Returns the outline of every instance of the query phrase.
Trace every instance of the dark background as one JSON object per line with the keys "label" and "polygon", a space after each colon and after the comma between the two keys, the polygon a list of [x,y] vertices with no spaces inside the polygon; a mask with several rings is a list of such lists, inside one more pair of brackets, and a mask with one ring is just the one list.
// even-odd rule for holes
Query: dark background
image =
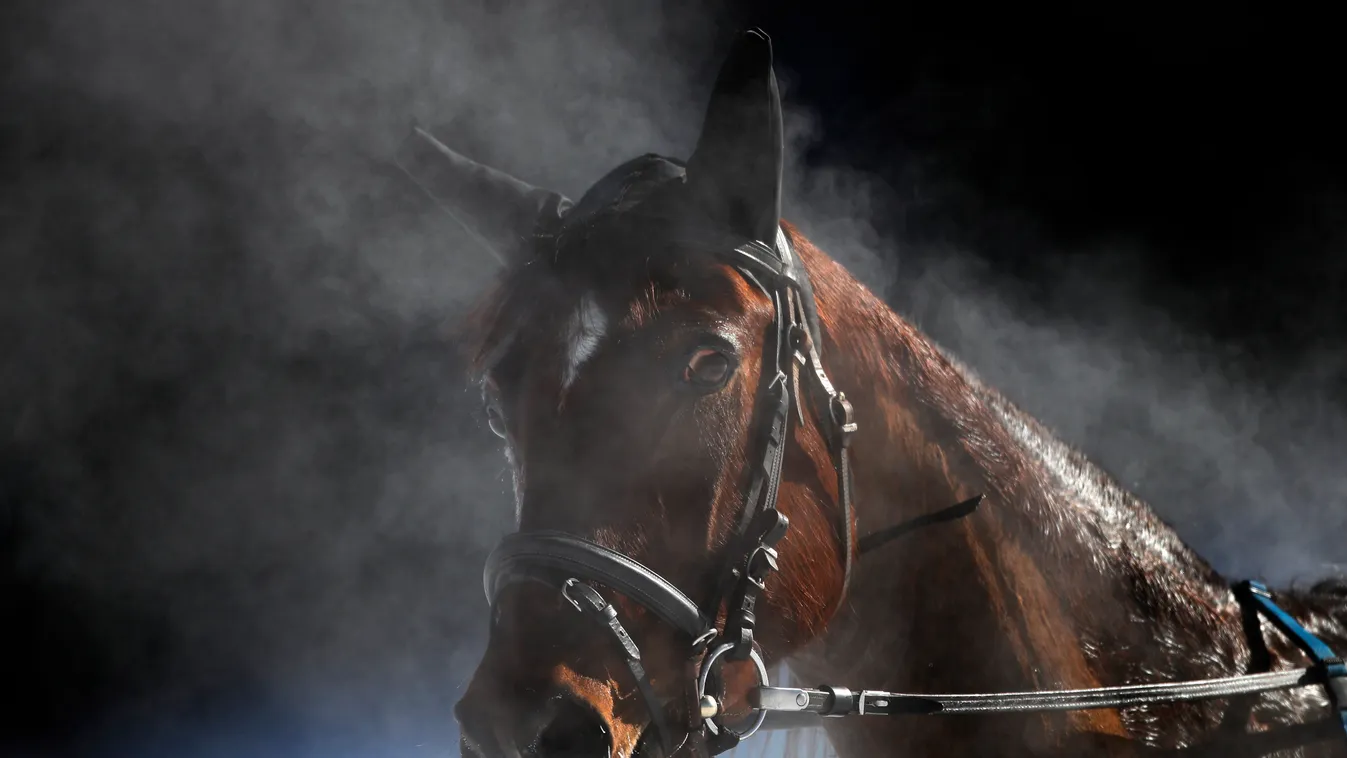
{"label": "dark background", "polygon": [[753,22],[773,35],[793,146],[787,214],[936,339],[1136,490],[1222,571],[1300,583],[1347,563],[1344,465],[1344,162],[1341,72],[1327,18],[1133,4],[1081,9],[963,3],[520,3],[93,1],[8,3],[2,18],[0,360],[0,520],[4,755],[417,756],[455,752],[451,707],[479,655],[486,610],[478,577],[485,551],[511,524],[508,477],[447,333],[493,268],[386,160],[415,117],[459,150],[575,196],[617,161],[650,150],[686,157],[730,31]]}

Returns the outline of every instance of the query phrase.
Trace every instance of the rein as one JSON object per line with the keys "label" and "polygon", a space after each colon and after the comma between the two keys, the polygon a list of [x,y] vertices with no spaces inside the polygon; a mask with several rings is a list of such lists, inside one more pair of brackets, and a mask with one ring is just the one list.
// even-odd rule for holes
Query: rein
{"label": "rein", "polygon": [[[1266,618],[1307,654],[1314,664],[1303,668],[1203,680],[1067,690],[960,694],[907,694],[829,686],[810,688],[773,687],[754,635],[756,604],[778,559],[775,547],[787,531],[789,520],[776,508],[791,417],[805,424],[805,392],[829,444],[838,481],[838,532],[845,576],[837,607],[846,597],[854,559],[921,527],[966,516],[978,508],[982,495],[856,540],[849,446],[856,428],[851,405],[830,381],[821,363],[821,334],[812,287],[784,232],[778,226],[775,244],[714,239],[682,240],[722,258],[770,298],[774,307],[772,350],[766,350],[757,403],[763,409],[757,441],[761,457],[753,470],[736,531],[725,548],[724,566],[708,600],[700,605],[661,575],[628,556],[577,536],[553,531],[508,534],[486,560],[484,589],[491,604],[507,586],[528,580],[553,585],[576,610],[595,621],[622,654],[650,714],[651,726],[641,738],[657,737],[666,757],[686,745],[704,757],[725,752],[760,729],[769,714],[814,714],[825,717],[1025,713],[1129,707],[1229,697],[1317,685],[1324,687],[1347,735],[1347,663],[1273,602],[1267,587],[1249,580],[1234,587],[1240,603]],[[686,638],[688,688],[683,708],[682,741],[676,744],[668,706],[651,687],[639,650],[612,605],[588,583],[603,585],[640,605]],[[742,732],[723,723],[724,686],[718,671],[723,660],[753,662],[760,682],[748,695],[755,714]],[[724,625],[716,626],[723,605]]]}
{"label": "rein", "polygon": [[[1269,620],[1314,662],[1307,667],[1202,680],[1082,689],[968,694],[912,694],[867,690],[854,692],[844,687],[788,688],[763,685],[750,692],[750,704],[762,712],[794,714],[807,712],[823,717],[1034,713],[1128,707],[1224,698],[1311,686],[1325,686],[1331,708],[1335,708],[1342,729],[1322,728],[1313,730],[1307,737],[1257,754],[1347,736],[1347,664],[1326,645],[1272,601],[1270,591],[1260,582],[1245,580],[1233,588],[1241,603]],[[1208,746],[1200,744],[1190,747],[1201,750]],[[1219,749],[1229,751],[1231,746],[1221,745]]]}
{"label": "rein", "polygon": [[762,710],[778,712],[811,712],[821,716],[998,713],[1023,713],[1114,708],[1232,697],[1316,685],[1326,686],[1331,702],[1338,706],[1343,728],[1347,727],[1347,667],[1325,644],[1273,603],[1264,584],[1247,580],[1236,587],[1237,596],[1267,618],[1301,648],[1315,662],[1308,667],[1203,680],[1068,690],[965,694],[909,694],[862,690],[857,692],[838,687],[800,688],[760,687],[750,695],[753,706]]}

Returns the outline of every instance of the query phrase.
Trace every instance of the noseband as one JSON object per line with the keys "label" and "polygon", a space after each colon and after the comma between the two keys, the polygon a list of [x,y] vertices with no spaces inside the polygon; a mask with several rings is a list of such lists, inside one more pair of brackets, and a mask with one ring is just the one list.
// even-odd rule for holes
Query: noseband
{"label": "noseband", "polygon": [[[806,423],[800,373],[809,387],[814,412],[829,443],[838,482],[838,529],[844,573],[842,597],[849,586],[855,541],[849,445],[856,428],[850,403],[833,386],[820,363],[821,333],[812,286],[784,231],[779,228],[773,245],[756,240],[684,239],[682,243],[708,252],[727,263],[770,298],[774,306],[772,350],[764,350],[764,368],[758,394],[757,444],[762,456],[753,470],[737,526],[726,547],[724,565],[711,595],[700,605],[655,571],[614,550],[573,535],[552,531],[522,532],[506,536],[487,559],[483,586],[491,604],[507,586],[524,581],[541,582],[558,588],[573,607],[601,624],[623,655],[649,711],[652,725],[667,757],[678,748],[666,708],[651,687],[639,650],[611,605],[589,583],[599,584],[633,601],[679,632],[688,642],[688,693],[683,740],[697,733],[703,739],[692,741],[711,756],[728,750],[760,728],[768,711],[760,709],[748,729],[736,732],[723,723],[720,705],[724,696],[717,668],[722,660],[752,661],[764,688],[769,684],[766,668],[754,639],[756,604],[777,561],[776,546],[788,529],[788,518],[776,508],[793,405],[800,425]],[[727,604],[724,625],[716,627],[722,604]]]}

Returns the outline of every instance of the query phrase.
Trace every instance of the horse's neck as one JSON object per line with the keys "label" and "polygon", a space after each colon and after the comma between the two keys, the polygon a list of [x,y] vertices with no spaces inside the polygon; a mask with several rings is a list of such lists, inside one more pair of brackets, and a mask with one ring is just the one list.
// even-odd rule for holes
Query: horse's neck
{"label": "horse's neck", "polygon": [[[830,350],[838,385],[852,398],[860,428],[854,443],[857,503],[861,535],[931,512],[978,494],[987,496],[977,511],[961,520],[927,526],[865,556],[857,566],[849,600],[815,649],[799,658],[797,669],[811,679],[849,687],[914,692],[978,692],[1096,686],[1239,673],[1246,655],[1238,611],[1224,583],[1136,498],[942,354],[927,339],[866,292],[832,315],[831,333],[846,336]],[[834,737],[845,754],[882,755],[900,744],[918,755],[925,739],[950,749],[950,739],[971,738],[970,748],[1001,742],[1059,744],[1069,733],[1135,734],[1136,724],[1123,724],[1115,711],[1090,711],[1041,717],[982,718],[974,726],[939,717],[875,724],[836,723]]]}

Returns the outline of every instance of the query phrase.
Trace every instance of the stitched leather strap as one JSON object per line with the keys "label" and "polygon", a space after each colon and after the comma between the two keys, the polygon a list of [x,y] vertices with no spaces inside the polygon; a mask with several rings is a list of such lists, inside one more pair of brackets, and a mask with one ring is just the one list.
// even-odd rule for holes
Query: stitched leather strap
{"label": "stitched leather strap", "polygon": [[826,716],[869,715],[883,716],[900,715],[1036,712],[1132,707],[1140,705],[1220,698],[1292,688],[1321,683],[1315,668],[1307,668],[1208,680],[1072,690],[957,694],[913,694],[866,690],[857,692],[833,687],[805,688],[758,688],[751,703],[756,707],[773,711],[811,712]]}

